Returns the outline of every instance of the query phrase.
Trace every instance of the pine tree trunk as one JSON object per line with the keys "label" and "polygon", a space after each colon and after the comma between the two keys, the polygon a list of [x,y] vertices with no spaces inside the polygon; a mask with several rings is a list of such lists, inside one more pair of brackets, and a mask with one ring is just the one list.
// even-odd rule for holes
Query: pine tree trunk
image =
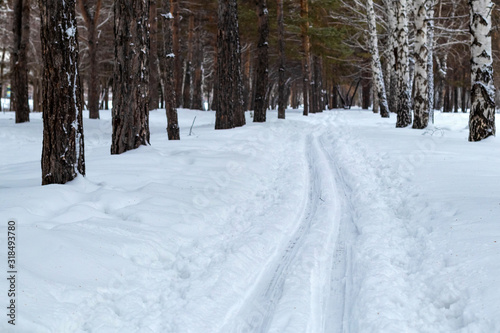
{"label": "pine tree trunk", "polygon": [[268,37],[269,33],[268,12],[266,0],[255,0],[256,9],[258,18],[259,34],[259,39],[257,45],[256,87],[255,96],[254,122],[266,122],[266,112],[267,108],[266,99],[266,95],[268,88]]}
{"label": "pine tree trunk", "polygon": [[311,64],[310,57],[310,53],[309,26],[308,18],[309,14],[308,4],[308,0],[301,0],[301,17],[303,21],[301,25],[301,32],[303,53],[302,64],[303,86],[303,105],[304,103],[303,115],[306,116],[309,114],[309,106],[310,84],[310,70]]}
{"label": "pine tree trunk", "polygon": [[183,74],[183,60],[181,55],[180,36],[180,21],[179,4],[179,0],[173,0],[172,5],[171,12],[173,16],[172,31],[173,39],[172,43],[173,47],[173,54],[175,55],[174,62],[175,62],[174,67],[175,90],[176,102],[176,107],[181,107],[182,103],[182,96]]}
{"label": "pine tree trunk", "polygon": [[14,0],[14,6],[13,35],[14,43],[11,55],[12,69],[11,99],[13,102],[13,108],[15,111],[15,123],[29,122],[29,114],[30,112],[28,100],[28,52],[30,28],[30,9],[31,5],[29,0]]}
{"label": "pine tree trunk", "polygon": [[411,123],[411,101],[410,84],[408,38],[408,0],[400,0],[396,2],[397,24],[397,31],[396,29],[397,39],[396,70],[398,75],[398,103],[396,127],[408,127]]}
{"label": "pine tree trunk", "polygon": [[159,57],[162,76],[162,79],[164,83],[164,90],[165,105],[167,120],[167,134],[169,140],[180,140],[180,133],[178,123],[178,118],[176,106],[175,81],[174,76],[175,56],[173,52],[173,31],[172,24],[174,20],[174,16],[167,10],[173,10],[172,0],[163,0],[164,2],[163,10],[168,12],[161,15],[162,19],[161,26],[162,26],[163,44],[159,49],[161,50]]}
{"label": "pine tree trunk", "polygon": [[193,58],[194,36],[194,13],[190,13],[189,18],[188,38],[187,45],[188,49],[187,58],[185,62],[185,72],[183,92],[182,105],[185,108],[191,108],[192,78],[192,68]]}
{"label": "pine tree trunk", "polygon": [[376,27],[376,21],[374,9],[373,4],[373,0],[367,0],[367,15],[368,27],[370,39],[369,43],[370,43],[371,62],[372,76],[372,81],[376,88],[379,106],[381,117],[386,118],[390,117],[383,75],[382,68],[380,60],[378,42],[377,32]]}
{"label": "pine tree trunk", "polygon": [[97,23],[99,18],[102,1],[101,0],[97,0],[95,9],[93,13],[90,10],[88,0],[79,0],[80,10],[84,20],[85,25],[87,29],[87,39],[89,58],[89,62],[88,93],[88,99],[89,119],[99,119],[99,94],[100,90],[99,79],[99,63],[97,60],[98,41],[97,40]]}
{"label": "pine tree trunk", "polygon": [[198,16],[196,20],[197,24],[197,28],[195,34],[195,42],[193,60],[193,92],[190,109],[201,110],[203,109],[202,102],[202,97],[203,65],[203,41],[202,30],[200,24],[200,20]]}
{"label": "pine tree trunk", "polygon": [[493,5],[492,0],[469,0],[471,23],[470,21],[471,43],[471,106],[469,122],[469,141],[479,141],[495,134],[495,90],[493,78],[493,63],[491,43],[491,37]]}
{"label": "pine tree trunk", "polygon": [[150,30],[149,32],[150,36],[149,66],[149,110],[156,110],[159,106],[159,96],[160,74],[159,69],[158,48],[159,38],[158,29],[157,0],[150,0],[150,6],[149,12]]}
{"label": "pine tree trunk", "polygon": [[216,103],[217,105],[215,129],[227,129],[244,124],[244,118],[242,96],[243,89],[242,88],[241,60],[239,38],[237,10],[237,0],[220,0],[218,4],[218,25],[217,48],[217,79],[216,83],[217,87]]}
{"label": "pine tree trunk", "polygon": [[116,0],[114,5],[115,61],[113,84],[112,137],[111,154],[120,154],[126,151],[137,148],[141,145],[148,145],[150,137],[149,126],[149,63],[149,37],[148,32],[149,0]]}
{"label": "pine tree trunk", "polygon": [[77,24],[75,16],[75,0],[62,1],[58,0],[39,0],[41,23],[40,27],[43,68],[43,128],[42,169],[42,184],[63,184],[75,178],[78,173],[85,175],[83,124],[82,126],[82,97],[78,67],[78,47]]}
{"label": "pine tree trunk", "polygon": [[427,39],[428,35],[427,26],[427,7],[426,0],[414,0],[415,32],[415,86],[414,109],[414,114],[413,129],[423,129],[427,127],[429,119],[428,84],[428,71],[427,67],[428,63],[428,44]]}
{"label": "pine tree trunk", "polygon": [[285,52],[284,29],[283,6],[283,0],[277,0],[277,14],[278,36],[278,56],[279,60],[278,87],[278,119],[285,119],[285,111],[287,102],[285,99]]}

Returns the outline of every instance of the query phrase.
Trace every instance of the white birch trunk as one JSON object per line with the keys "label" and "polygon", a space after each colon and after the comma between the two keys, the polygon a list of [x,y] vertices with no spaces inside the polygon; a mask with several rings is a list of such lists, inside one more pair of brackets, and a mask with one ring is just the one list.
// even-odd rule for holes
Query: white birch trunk
{"label": "white birch trunk", "polygon": [[420,129],[427,127],[429,118],[428,99],[428,75],[427,68],[428,60],[427,37],[427,9],[426,0],[414,0],[415,32],[415,86],[414,111],[413,128]]}
{"label": "white birch trunk", "polygon": [[398,102],[396,127],[408,127],[411,123],[411,114],[410,110],[411,100],[411,96],[409,92],[410,83],[409,66],[409,56],[408,33],[408,0],[395,0],[396,5],[397,23],[396,31],[397,41],[396,68],[398,79]]}
{"label": "white birch trunk", "polygon": [[435,0],[428,0],[428,19],[429,17],[428,25],[428,41],[427,39],[428,49],[427,69],[428,73],[428,101],[429,117],[433,125],[434,123],[434,74],[433,69],[434,40],[434,12]]}
{"label": "white birch trunk", "polygon": [[469,141],[479,141],[487,137],[495,134],[495,89],[493,81],[493,76],[491,40],[491,30],[492,26],[491,19],[493,8],[493,4],[491,0],[469,0],[470,10],[471,51],[471,107],[469,123]]}
{"label": "white birch trunk", "polygon": [[369,45],[371,56],[372,81],[376,89],[380,110],[381,117],[388,118],[389,116],[388,106],[387,99],[382,70],[379,53],[375,14],[373,4],[373,0],[367,0],[366,4],[369,38]]}
{"label": "white birch trunk", "polygon": [[387,64],[388,70],[386,71],[388,84],[386,86],[388,89],[388,100],[389,108],[390,112],[397,112],[398,89],[398,85],[397,74],[395,69],[396,65],[396,58],[395,54],[396,46],[396,35],[397,17],[394,8],[394,0],[384,0],[387,11],[388,25],[389,29],[388,34],[388,47],[389,51]]}

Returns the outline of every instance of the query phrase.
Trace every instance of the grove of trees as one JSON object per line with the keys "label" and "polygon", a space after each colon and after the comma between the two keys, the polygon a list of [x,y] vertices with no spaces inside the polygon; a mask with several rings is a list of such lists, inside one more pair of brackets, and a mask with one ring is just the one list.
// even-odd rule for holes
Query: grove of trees
{"label": "grove of trees", "polygon": [[497,25],[499,12],[492,0],[99,0],[0,0],[0,96],[4,97],[10,89],[10,109],[16,112],[16,123],[29,121],[31,99],[33,112],[43,111],[44,133],[42,164],[43,184],[66,182],[85,170],[84,164],[82,110],[88,109],[90,118],[99,118],[99,109],[112,109],[112,155],[149,144],[149,110],[165,108],[167,136],[172,140],[180,140],[177,113],[180,108],[216,110],[215,129],[227,129],[245,125],[245,111],[252,110],[253,122],[265,122],[267,109],[277,109],[279,119],[285,119],[285,109],[302,107],[304,115],[334,108],[350,108],[354,103],[366,109],[370,107],[382,117],[396,116],[396,127],[425,128],[434,121],[434,109],[446,112],[470,112],[469,141],[478,141],[495,134],[495,82],[498,86],[497,51],[500,40]]}

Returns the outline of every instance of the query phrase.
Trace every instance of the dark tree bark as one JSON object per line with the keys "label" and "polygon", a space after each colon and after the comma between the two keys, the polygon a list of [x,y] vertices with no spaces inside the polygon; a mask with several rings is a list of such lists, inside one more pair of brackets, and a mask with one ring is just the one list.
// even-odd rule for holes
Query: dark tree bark
{"label": "dark tree bark", "polygon": [[362,88],[362,109],[368,109],[370,105],[370,96],[373,89],[371,88],[370,81],[367,79],[363,79]]}
{"label": "dark tree bark", "polygon": [[12,74],[11,95],[13,108],[15,111],[15,122],[18,123],[28,122],[29,120],[28,87],[28,51],[30,28],[30,0],[14,0],[13,38],[14,42],[11,55],[12,67]]}
{"label": "dark tree bark", "polygon": [[203,73],[202,65],[203,67],[203,40],[200,26],[198,26],[196,30],[196,34],[193,59],[193,77],[192,90],[191,109],[199,110],[203,110],[203,91],[202,87]]}
{"label": "dark tree bark", "polygon": [[[4,84],[3,86],[4,72],[4,62],[6,50],[5,45],[2,49],[2,55],[0,59],[0,97],[1,99],[4,95],[3,94],[3,90]],[[0,101],[0,111],[3,111],[2,107],[2,103]]]}
{"label": "dark tree bark", "polygon": [[[160,47],[161,52],[159,56],[162,76],[162,80],[164,84],[164,90],[165,105],[167,120],[167,134],[169,140],[180,140],[180,135],[176,105],[175,85],[174,74],[175,56],[173,52],[173,42],[172,25],[173,17],[169,11],[167,14],[162,14],[162,33],[164,40],[163,47]],[[164,0],[164,9],[173,9],[172,0]]]}
{"label": "dark tree bark", "polygon": [[82,98],[78,65],[77,23],[75,16],[75,0],[39,0],[39,4],[41,20],[41,39],[43,66],[43,143],[41,164],[42,168],[42,184],[63,184],[75,178],[78,173],[85,175],[83,126],[82,125]]}
{"label": "dark tree bark", "polygon": [[102,0],[96,0],[96,6],[93,13],[91,11],[88,0],[78,0],[81,11],[87,30],[88,50],[89,54],[90,70],[88,84],[88,100],[89,118],[94,119],[99,119],[99,94],[100,90],[99,77],[99,63],[97,60],[98,40],[97,35],[97,23],[99,18]]}
{"label": "dark tree bark", "polygon": [[268,64],[269,60],[268,51],[268,38],[269,34],[268,13],[266,0],[255,0],[256,9],[258,18],[259,39],[257,45],[256,87],[255,96],[254,122],[266,122],[266,112],[267,108],[266,99],[266,95],[268,88],[268,83],[269,79],[268,74]]}
{"label": "dark tree bark", "polygon": [[309,28],[308,15],[309,17],[308,0],[301,0],[301,17],[303,21],[301,25],[301,32],[303,52],[302,66],[303,84],[303,105],[304,103],[303,115],[306,116],[309,114],[310,76],[310,51]]}
{"label": "dark tree bark", "polygon": [[190,108],[192,100],[192,88],[193,66],[193,59],[194,37],[194,13],[190,13],[189,17],[188,40],[187,45],[188,49],[187,58],[185,62],[185,72],[184,81],[183,96],[182,101],[183,99],[182,106],[185,108]]}
{"label": "dark tree bark", "polygon": [[217,48],[217,95],[215,96],[217,105],[215,129],[228,129],[237,126],[242,126],[245,120],[243,111],[242,94],[243,88],[242,83],[240,46],[238,26],[237,7],[237,0],[220,0],[218,6],[218,25]]}
{"label": "dark tree bark", "polygon": [[279,62],[278,85],[278,119],[285,119],[285,111],[287,102],[285,99],[285,49],[284,33],[283,4],[283,0],[277,0],[277,10],[278,32],[278,46]]}
{"label": "dark tree bark", "polygon": [[113,84],[113,99],[112,122],[113,127],[111,153],[116,155],[149,143],[150,136],[149,127],[149,82],[148,64],[149,56],[149,41],[148,30],[149,0],[116,0],[114,6],[115,61]]}
{"label": "dark tree bark", "polygon": [[179,4],[179,0],[172,0],[171,12],[173,16],[172,31],[173,39],[172,43],[173,47],[173,54],[175,55],[174,62],[174,75],[175,85],[176,107],[181,107],[182,103],[183,66],[182,65],[183,62],[181,54],[180,39],[180,23]]}
{"label": "dark tree bark", "polygon": [[159,104],[159,86],[160,78],[158,52],[158,27],[157,4],[157,0],[149,0],[150,2],[149,16],[150,24],[150,41],[149,64],[149,109],[154,110],[158,108]]}

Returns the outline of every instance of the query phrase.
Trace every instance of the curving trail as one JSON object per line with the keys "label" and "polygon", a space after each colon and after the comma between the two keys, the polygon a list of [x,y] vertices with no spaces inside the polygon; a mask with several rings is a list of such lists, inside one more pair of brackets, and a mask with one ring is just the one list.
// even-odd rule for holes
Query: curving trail
{"label": "curving trail", "polygon": [[304,137],[307,150],[304,157],[308,182],[307,191],[304,195],[303,206],[294,224],[296,228],[287,241],[282,243],[281,250],[274,254],[263,268],[259,278],[248,293],[236,313],[226,319],[226,323],[219,332],[284,332],[288,330],[296,332],[343,332],[343,323],[346,312],[345,306],[346,292],[350,285],[348,280],[349,270],[350,243],[349,238],[354,232],[354,227],[348,186],[343,181],[341,170],[337,167],[333,157],[329,154],[323,138],[326,134],[316,136],[311,134]]}

